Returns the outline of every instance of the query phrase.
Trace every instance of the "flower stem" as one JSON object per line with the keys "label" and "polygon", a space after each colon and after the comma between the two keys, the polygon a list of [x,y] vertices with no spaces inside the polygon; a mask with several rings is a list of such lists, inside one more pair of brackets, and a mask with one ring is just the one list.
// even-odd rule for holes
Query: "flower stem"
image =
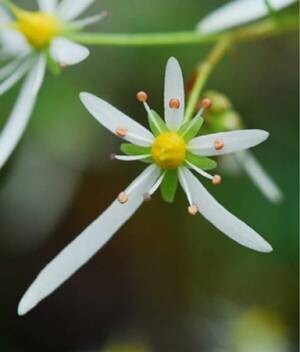
{"label": "flower stem", "polygon": [[213,69],[223,56],[232,43],[232,39],[229,36],[225,37],[225,36],[217,42],[213,49],[205,60],[201,63],[200,63],[196,69],[196,79],[189,97],[186,109],[184,123],[189,121],[193,117],[198,101],[198,100],[203,88],[205,85],[209,76]]}
{"label": "flower stem", "polygon": [[[74,32],[67,32],[66,37],[82,44],[104,46],[141,46],[180,45],[201,44],[217,42],[224,37],[224,33],[205,34],[194,31],[186,31],[182,32],[156,33],[135,34],[125,33],[120,34],[104,33]],[[246,41],[275,36],[298,28],[298,20],[297,16],[286,16],[286,17],[275,23],[273,19],[268,19],[237,29],[229,31],[225,34],[234,38],[236,42],[239,41]]]}

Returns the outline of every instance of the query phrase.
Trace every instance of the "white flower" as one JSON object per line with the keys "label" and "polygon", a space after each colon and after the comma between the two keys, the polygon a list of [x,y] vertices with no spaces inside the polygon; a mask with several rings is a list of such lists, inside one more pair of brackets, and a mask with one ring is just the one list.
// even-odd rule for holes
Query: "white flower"
{"label": "white flower", "polygon": [[19,95],[8,120],[0,134],[0,168],[4,165],[19,141],[25,129],[31,114],[45,74],[47,63],[52,67],[57,68],[78,63],[87,58],[89,51],[86,47],[75,43],[64,37],[68,32],[80,30],[85,26],[101,19],[104,14],[79,20],[75,20],[94,0],[63,0],[58,4],[56,0],[38,0],[39,11],[31,12],[23,10],[8,1],[4,2],[14,17],[12,17],[5,9],[0,7],[0,56],[4,61],[4,66],[0,67],[0,95],[5,93],[24,77],[25,79]]}
{"label": "white flower", "polygon": [[[225,4],[214,11],[205,17],[198,23],[197,28],[198,31],[204,33],[210,33],[222,31],[248,22],[256,20],[263,17],[267,16],[269,12],[268,6],[266,0],[234,0],[230,2]],[[298,0],[268,0],[270,5],[272,9],[276,11],[286,7],[297,1]]]}
{"label": "white flower", "polygon": [[17,311],[21,316],[26,313],[57,288],[91,258],[139,208],[145,199],[149,199],[152,194],[161,186],[163,198],[168,201],[173,201],[175,194],[178,180],[187,196],[189,205],[187,210],[192,216],[199,212],[216,227],[225,234],[242,245],[261,252],[269,252],[273,249],[259,234],[229,212],[211,196],[195,176],[194,172],[210,180],[215,184],[219,184],[222,178],[218,175],[211,176],[206,170],[216,167],[216,163],[205,156],[215,156],[240,151],[254,146],[264,141],[270,134],[261,130],[243,130],[195,137],[198,133],[203,122],[201,115],[204,109],[209,106],[209,101],[203,100],[203,107],[190,122],[184,123],[184,84],[180,67],[176,59],[170,57],[166,69],[164,99],[166,124],[156,112],[150,109],[147,103],[147,94],[143,92],[138,92],[137,97],[144,105],[148,114],[151,132],[144,127],[101,99],[88,93],[80,93],[81,100],[90,113],[104,126],[114,134],[133,144],[123,144],[121,149],[128,155],[113,155],[114,159],[127,161],[136,160],[141,160],[150,164],[117,198],[107,210],[88,227],[51,262],[41,272],[22,298]]}

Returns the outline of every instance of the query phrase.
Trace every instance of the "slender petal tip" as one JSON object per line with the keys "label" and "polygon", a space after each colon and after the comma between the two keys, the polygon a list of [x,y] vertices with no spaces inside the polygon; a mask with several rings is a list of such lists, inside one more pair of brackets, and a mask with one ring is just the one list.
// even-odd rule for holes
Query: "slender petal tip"
{"label": "slender petal tip", "polygon": [[33,308],[38,304],[39,300],[34,297],[29,289],[24,295],[19,303],[17,310],[17,312],[19,316],[23,316],[26,314]]}

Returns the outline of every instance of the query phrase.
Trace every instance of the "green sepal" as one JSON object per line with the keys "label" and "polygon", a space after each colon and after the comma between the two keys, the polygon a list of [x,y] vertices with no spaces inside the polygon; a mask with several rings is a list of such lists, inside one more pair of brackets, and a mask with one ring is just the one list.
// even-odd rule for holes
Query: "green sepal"
{"label": "green sepal", "polygon": [[204,120],[201,116],[197,116],[199,117],[196,117],[190,121],[186,123],[179,129],[178,134],[187,142],[196,136],[199,132],[203,124]]}
{"label": "green sepal", "polygon": [[149,147],[144,147],[133,144],[127,143],[123,143],[120,148],[123,153],[127,155],[139,155],[150,154],[151,156],[151,148]]}
{"label": "green sepal", "polygon": [[61,73],[62,69],[60,65],[52,58],[49,52],[47,54],[47,65],[49,69],[49,70],[54,76],[58,76]]}
{"label": "green sepal", "polygon": [[169,131],[164,121],[156,111],[152,110],[151,111],[153,116],[156,122],[155,124],[149,116],[148,117],[149,125],[152,132],[154,136],[157,136],[161,134],[162,133],[167,132]]}
{"label": "green sepal", "polygon": [[177,169],[173,170],[166,170],[164,178],[161,185],[161,195],[163,199],[167,202],[172,203],[174,200],[176,193],[178,185],[178,173]]}
{"label": "green sepal", "polygon": [[[186,154],[186,158],[185,160],[197,167],[204,170],[211,170],[215,168],[216,168],[217,164],[215,161],[209,158],[196,155],[190,152],[187,152]],[[188,165],[187,165],[188,167],[190,166]]]}

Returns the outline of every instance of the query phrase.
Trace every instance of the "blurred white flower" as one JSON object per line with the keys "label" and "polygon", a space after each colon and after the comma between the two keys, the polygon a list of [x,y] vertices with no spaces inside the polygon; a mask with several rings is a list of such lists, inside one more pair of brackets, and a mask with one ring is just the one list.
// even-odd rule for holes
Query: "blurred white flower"
{"label": "blurred white flower", "polygon": [[44,78],[47,65],[54,70],[70,65],[74,65],[86,59],[90,51],[85,47],[69,40],[63,36],[73,31],[79,31],[85,26],[101,19],[104,14],[77,20],[75,19],[95,0],[63,0],[59,3],[55,0],[38,0],[39,10],[35,12],[26,11],[6,0],[3,2],[8,11],[0,6],[0,56],[4,63],[0,69],[0,95],[4,94],[23,78],[26,77],[21,90],[6,124],[0,134],[0,168],[4,165],[16,146],[23,134],[31,114]]}
{"label": "blurred white flower", "polygon": [[153,110],[147,105],[147,95],[144,91],[137,94],[138,100],[143,103],[148,114],[149,123],[152,133],[144,127],[101,99],[89,93],[80,93],[81,100],[90,113],[105,127],[119,137],[133,144],[123,144],[121,148],[126,155],[113,155],[113,159],[128,161],[139,160],[150,164],[117,198],[107,210],[87,228],[52,261],[41,272],[22,298],[17,311],[21,316],[26,313],[57,288],[91,258],[137,210],[147,198],[148,200],[160,186],[164,200],[171,202],[175,196],[178,180],[187,197],[189,203],[188,211],[191,215],[195,215],[199,212],[217,228],[232,239],[245,246],[261,252],[269,252],[273,249],[260,235],[228,211],[212,197],[194,175],[191,170],[211,180],[213,184],[218,184],[222,181],[219,175],[211,175],[205,171],[215,167],[216,163],[205,156],[215,156],[240,151],[255,146],[268,138],[268,133],[261,130],[244,130],[206,135],[197,137],[203,122],[201,115],[205,109],[210,106],[210,101],[205,99],[201,109],[191,121],[184,123],[184,86],[182,74],[179,64],[176,59],[170,57],[166,69],[164,95],[165,121]]}
{"label": "blurred white flower", "polygon": [[268,6],[268,2],[273,11],[277,11],[290,5],[296,2],[298,0],[267,0],[244,0],[234,0],[223,5],[205,17],[198,23],[197,28],[198,31],[204,33],[210,33],[222,31],[240,25],[256,20],[263,17],[267,16],[270,10]]}

